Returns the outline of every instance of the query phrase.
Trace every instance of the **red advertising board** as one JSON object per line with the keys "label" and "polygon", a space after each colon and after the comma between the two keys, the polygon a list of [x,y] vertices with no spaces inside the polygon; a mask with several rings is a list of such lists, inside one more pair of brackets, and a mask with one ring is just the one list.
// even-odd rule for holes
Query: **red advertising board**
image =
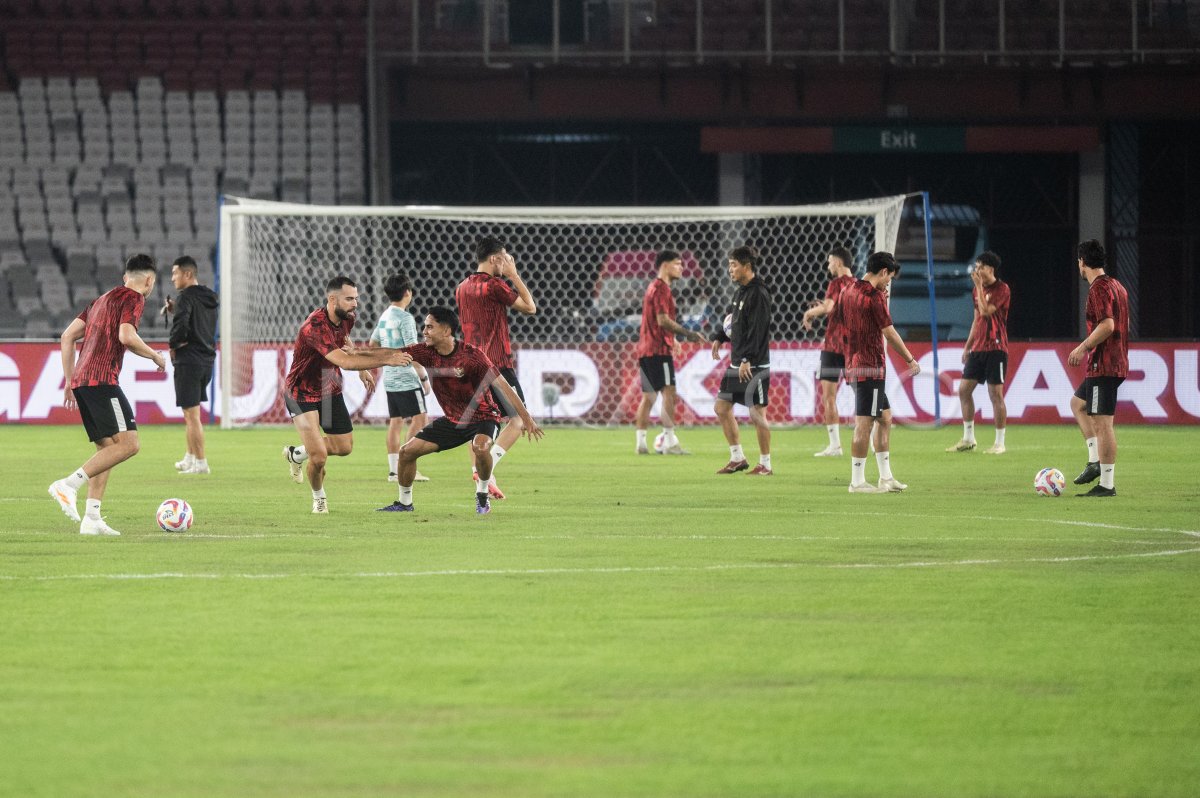
{"label": "red advertising board", "polygon": [[[530,346],[519,349],[517,369],[532,414],[599,424],[631,422],[640,394],[633,344],[591,343],[541,348]],[[1199,343],[1137,343],[1130,346],[1130,375],[1119,392],[1118,424],[1200,424]],[[1069,399],[1082,377],[1082,369],[1066,366],[1066,358],[1074,343],[1012,343],[1005,396],[1009,418],[1012,423],[1070,423]],[[0,343],[0,418],[5,423],[77,423],[77,411],[64,410],[60,350],[53,343]],[[900,420],[919,423],[958,419],[957,383],[960,376],[960,344],[941,345],[938,352],[939,379],[934,380],[933,355],[929,344],[910,344],[923,370],[915,379],[902,378],[893,360],[887,388],[894,414]],[[772,345],[772,378],[768,415],[774,424],[800,424],[813,422],[819,352],[809,344],[783,342]],[[286,423],[279,392],[291,346],[266,344],[254,347],[241,362],[253,364],[234,398],[239,422]],[[677,363],[680,423],[714,423],[713,398],[727,361],[714,361],[707,345],[687,345]],[[175,405],[170,371],[158,374],[149,360],[127,354],[121,384],[141,423],[178,422],[183,416]],[[370,420],[386,418],[386,401],[380,390],[364,404],[367,394],[356,378],[346,379],[346,398],[351,410]],[[552,407],[539,388],[548,381],[560,386],[561,394]],[[985,419],[992,417],[986,391],[978,390],[975,403]],[[852,413],[851,392],[843,386],[838,400],[844,416]],[[437,414],[436,402],[431,402],[430,413]]]}

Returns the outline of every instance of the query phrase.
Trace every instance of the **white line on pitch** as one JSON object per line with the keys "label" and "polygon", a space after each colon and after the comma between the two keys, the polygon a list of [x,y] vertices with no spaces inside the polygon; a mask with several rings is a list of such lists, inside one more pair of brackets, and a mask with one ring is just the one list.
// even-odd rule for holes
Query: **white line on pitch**
{"label": "white line on pitch", "polygon": [[792,570],[806,568],[829,569],[900,569],[1025,564],[1050,564],[1173,556],[1200,552],[1199,547],[1126,554],[1010,559],[971,559],[944,561],[916,561],[897,563],[729,563],[704,566],[621,566],[586,568],[476,569],[449,569],[443,570],[334,573],[267,573],[259,574],[237,573],[232,574],[167,572],[136,574],[87,574],[26,576],[0,573],[0,581],[36,581],[106,580],[127,581],[183,579],[206,580],[236,579],[243,580],[277,580],[303,578],[330,579],[386,579],[449,576],[508,576],[702,572],[750,570]]}

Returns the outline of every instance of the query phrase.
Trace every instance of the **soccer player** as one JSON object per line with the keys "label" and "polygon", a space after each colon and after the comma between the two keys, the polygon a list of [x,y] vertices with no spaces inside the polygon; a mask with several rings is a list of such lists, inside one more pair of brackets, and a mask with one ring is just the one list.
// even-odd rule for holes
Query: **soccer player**
{"label": "soccer player", "polygon": [[1079,496],[1090,497],[1108,497],[1116,495],[1114,479],[1117,445],[1113,420],[1119,387],[1128,374],[1128,296],[1124,286],[1106,273],[1106,252],[1100,241],[1093,239],[1081,242],[1077,249],[1079,275],[1089,283],[1085,312],[1088,335],[1068,356],[1068,364],[1075,367],[1086,361],[1085,377],[1071,400],[1071,408],[1086,443],[1088,455],[1086,467],[1073,481],[1082,486],[1099,478],[1099,484]]}
{"label": "soccer player", "polygon": [[[68,325],[60,337],[64,384],[64,407],[71,408],[78,406],[84,428],[97,450],[79,469],[49,485],[48,491],[69,519],[80,524],[80,534],[112,536],[120,535],[100,515],[101,504],[112,469],[137,454],[140,447],[134,413],[118,382],[126,350],[152,361],[160,372],[165,371],[165,359],[141,339],[137,331],[146,297],[152,292],[156,278],[155,264],[149,255],[135,254],[126,262],[122,286],[114,288],[95,300]],[[88,491],[82,520],[76,508],[77,492],[86,482]],[[77,363],[75,345],[81,338],[83,345]]]}
{"label": "soccer player", "polygon": [[[524,394],[515,373],[507,314],[508,307],[527,315],[536,314],[536,306],[529,290],[517,271],[514,258],[499,239],[489,236],[478,240],[475,250],[477,270],[458,285],[455,293],[464,341],[482,350],[523,402]],[[493,391],[494,397],[504,416],[510,419],[492,446],[492,475],[487,489],[494,499],[506,498],[496,482],[494,472],[501,459],[522,435],[521,421],[500,391]]]}
{"label": "soccer player", "polygon": [[174,465],[181,474],[209,474],[210,470],[206,459],[201,404],[208,399],[207,388],[212,379],[218,300],[217,294],[207,287],[199,284],[196,261],[185,254],[172,263],[171,280],[178,294],[178,301],[167,298],[163,310],[164,315],[174,313],[169,335],[170,355],[174,368],[174,385],[177,405],[184,414],[186,450],[185,457]]}
{"label": "soccer player", "polygon": [[735,403],[746,406],[755,427],[760,451],[759,464],[748,474],[766,476],[772,475],[770,448],[771,433],[765,415],[770,381],[769,350],[771,331],[771,295],[763,280],[755,274],[760,258],[755,248],[741,245],[729,253],[728,270],[732,281],[738,285],[732,301],[730,335],[720,328],[713,334],[712,359],[720,359],[720,347],[723,342],[731,342],[731,362],[724,375],[714,407],[730,449],[730,461],[716,474],[732,474],[749,469],[740,441],[739,425],[732,411]]}
{"label": "soccer player", "polygon": [[1007,317],[1010,305],[1010,287],[995,275],[1001,264],[999,256],[990,251],[984,251],[978,258],[972,271],[974,315],[962,357],[964,367],[958,393],[962,410],[963,439],[945,450],[949,452],[967,452],[977,446],[974,430],[975,407],[972,394],[980,381],[985,381],[994,410],[995,430],[995,444],[985,452],[989,454],[1001,454],[1005,453],[1006,409],[1004,399],[1004,387],[1008,361]]}
{"label": "soccer player", "polygon": [[[866,275],[843,292],[837,303],[848,333],[847,373],[855,389],[856,402],[854,434],[852,444],[852,472],[849,493],[882,493],[903,491],[908,486],[894,478],[890,464],[890,435],[891,417],[890,404],[885,392],[886,359],[883,346],[884,340],[905,359],[910,375],[918,375],[920,368],[892,324],[886,298],[888,287],[901,268],[889,252],[875,252],[868,257]],[[865,464],[872,435],[880,477],[877,487],[865,480]]]}
{"label": "soccer player", "polygon": [[661,393],[664,444],[663,453],[677,455],[689,454],[682,447],[675,433],[675,417],[676,395],[674,356],[680,354],[680,345],[675,336],[681,335],[694,342],[702,342],[706,339],[701,333],[684,328],[676,320],[676,306],[670,285],[682,276],[683,265],[680,253],[670,250],[662,250],[656,257],[657,276],[647,288],[644,298],[639,340],[636,352],[638,359],[642,396],[636,415],[636,454],[648,454],[647,431],[649,415],[657,395]]}
{"label": "soccer player", "polygon": [[342,377],[340,369],[358,370],[365,384],[372,389],[374,382],[369,370],[382,366],[404,366],[411,362],[411,356],[399,349],[353,349],[348,336],[354,323],[358,300],[357,285],[346,276],[336,276],[327,284],[326,305],[313,311],[302,325],[295,341],[292,366],[285,380],[284,402],[301,440],[301,446],[284,446],[283,457],[289,464],[292,480],[298,483],[303,482],[302,465],[307,461],[307,475],[313,498],[312,512],[318,514],[328,513],[328,500],[324,489],[325,467],[328,457],[350,455],[353,446],[352,425],[342,393]]}
{"label": "soccer player", "polygon": [[418,458],[431,453],[452,449],[469,442],[477,474],[475,479],[476,513],[485,515],[491,511],[488,486],[493,463],[492,447],[499,428],[501,412],[493,397],[497,391],[505,398],[514,417],[522,422],[521,429],[530,440],[539,440],[544,433],[529,414],[517,392],[496,369],[482,350],[455,338],[460,329],[457,316],[451,309],[439,306],[430,309],[423,326],[424,342],[403,349],[427,369],[433,391],[445,414],[426,426],[400,448],[398,469],[399,499],[381,510],[385,512],[413,512],[412,488]]}
{"label": "soccer player", "polygon": [[[419,365],[400,367],[384,366],[383,372],[389,415],[386,443],[389,468],[388,481],[397,482],[397,468],[400,446],[426,424],[427,417],[425,397],[428,392],[428,378],[423,368]],[[390,275],[384,283],[384,291],[390,302],[378,321],[369,341],[369,347],[401,348],[418,342],[415,320],[408,310],[413,298],[412,284],[405,273]],[[418,472],[415,477],[416,482],[429,480]],[[405,435],[406,422],[409,430]]]}
{"label": "soccer player", "polygon": [[824,422],[829,436],[828,446],[816,453],[816,457],[829,457],[842,456],[843,452],[840,440],[840,422],[836,401],[838,385],[844,374],[846,334],[840,313],[834,313],[839,296],[855,281],[850,267],[853,262],[852,254],[845,247],[836,247],[828,254],[827,265],[831,278],[824,300],[815,300],[803,316],[802,325],[805,330],[811,330],[814,319],[824,316],[827,322],[820,358],[819,378]]}

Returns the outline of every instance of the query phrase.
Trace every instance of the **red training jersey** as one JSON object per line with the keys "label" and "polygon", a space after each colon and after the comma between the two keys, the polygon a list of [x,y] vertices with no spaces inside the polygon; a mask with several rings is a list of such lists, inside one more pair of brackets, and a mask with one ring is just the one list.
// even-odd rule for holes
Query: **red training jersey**
{"label": "red training jersey", "polygon": [[1126,377],[1128,373],[1128,348],[1129,326],[1128,295],[1124,286],[1114,278],[1106,274],[1093,281],[1089,289],[1086,304],[1086,322],[1089,335],[1105,318],[1111,318],[1114,323],[1114,332],[1087,355],[1087,376]]}
{"label": "red training jersey", "polygon": [[126,347],[120,343],[119,334],[120,325],[128,323],[137,329],[144,308],[145,298],[141,293],[125,286],[120,286],[109,291],[90,304],[76,317],[85,323],[83,346],[69,387],[105,385],[118,385]]}
{"label": "red training jersey", "polygon": [[857,280],[844,291],[839,300],[843,323],[846,325],[848,346],[846,353],[847,371],[853,380],[885,379],[885,360],[882,330],[893,324],[886,302],[886,294],[865,280]]}
{"label": "red training jersey", "polygon": [[446,419],[456,424],[471,424],[486,421],[500,422],[502,416],[490,392],[493,379],[498,375],[497,369],[481,349],[465,342],[457,341],[454,349],[449,355],[441,355],[436,349],[423,343],[403,347],[417,362],[424,366],[430,379],[430,386],[440,405]]}
{"label": "red training jersey", "polygon": [[837,304],[842,294],[855,283],[855,278],[850,275],[842,275],[830,281],[825,298],[834,302],[834,308],[827,316],[826,328],[822,350],[830,353],[844,354],[847,347],[847,331],[846,326]]}
{"label": "red training jersey", "polygon": [[482,272],[476,272],[465,279],[457,286],[455,294],[464,341],[482,350],[497,368],[514,368],[508,322],[507,311],[518,298],[517,292],[504,280]]}
{"label": "red training jersey", "polygon": [[676,306],[670,286],[663,279],[655,278],[646,291],[643,302],[643,307],[639,338],[635,356],[639,358],[656,356],[671,355],[675,340],[674,334],[660,326],[658,322],[658,313],[664,313],[673,320],[676,318]]}
{"label": "red training jersey", "polygon": [[1006,283],[998,279],[989,286],[984,287],[984,304],[992,304],[995,308],[994,314],[986,318],[980,314],[978,304],[978,287],[973,288],[972,294],[974,307],[974,333],[968,344],[970,351],[974,352],[997,351],[1008,353],[1007,320],[1010,304],[1011,292]]}
{"label": "red training jersey", "polygon": [[353,319],[345,319],[340,323],[335,323],[328,314],[327,308],[322,307],[310,314],[300,328],[294,345],[292,366],[287,375],[285,384],[292,398],[299,402],[320,402],[324,396],[340,394],[342,390],[342,374],[339,368],[325,359],[326,354],[341,347],[347,342],[353,323]]}

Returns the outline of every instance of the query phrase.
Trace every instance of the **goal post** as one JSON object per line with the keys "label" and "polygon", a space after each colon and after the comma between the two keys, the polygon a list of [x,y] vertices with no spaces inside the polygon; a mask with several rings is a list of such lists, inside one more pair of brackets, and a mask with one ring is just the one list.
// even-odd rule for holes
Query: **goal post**
{"label": "goal post", "polygon": [[[295,335],[306,316],[325,302],[325,283],[342,273],[358,283],[360,302],[352,339],[363,345],[388,302],[381,287],[389,274],[404,270],[415,285],[411,310],[419,317],[432,305],[454,306],[454,287],[477,268],[472,253],[477,237],[490,234],[505,242],[538,306],[537,315],[509,314],[519,379],[534,417],[586,424],[630,423],[640,395],[635,352],[643,294],[654,276],[654,254],[665,248],[681,252],[685,275],[672,286],[681,325],[708,332],[721,322],[734,289],[727,268],[729,250],[744,244],[755,245],[763,259],[759,271],[773,293],[772,396],[768,414],[775,424],[810,423],[815,407],[815,376],[823,327],[805,331],[800,320],[811,301],[822,298],[829,278],[825,257],[835,245],[850,249],[859,275],[870,252],[895,248],[906,195],[805,206],[616,208],[499,208],[314,206],[226,197],[222,204],[219,250],[221,307],[219,411],[223,428],[287,422],[281,393]],[[686,344],[677,360],[679,401],[678,424],[715,423],[712,402],[722,369],[708,345]],[[386,399],[381,388],[372,398],[353,377],[344,380],[347,404],[356,417],[369,421],[386,420]]]}

